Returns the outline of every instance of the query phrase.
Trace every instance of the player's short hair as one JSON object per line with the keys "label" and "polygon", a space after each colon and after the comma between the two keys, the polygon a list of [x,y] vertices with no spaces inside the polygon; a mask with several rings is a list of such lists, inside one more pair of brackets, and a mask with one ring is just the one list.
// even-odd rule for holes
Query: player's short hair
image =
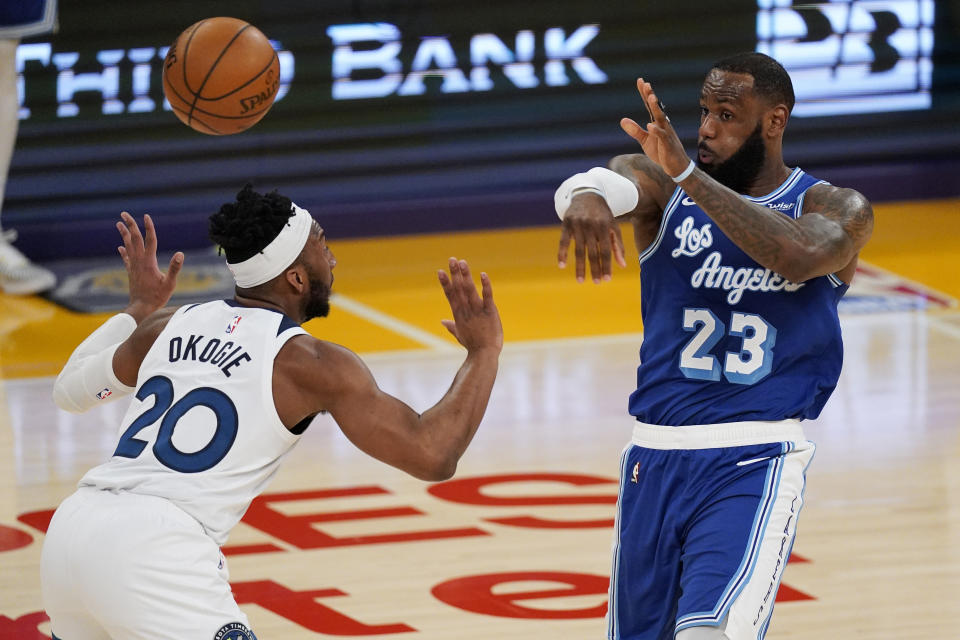
{"label": "player's short hair", "polygon": [[241,262],[258,253],[273,241],[294,213],[291,200],[275,191],[265,194],[256,193],[250,184],[246,184],[236,197],[236,201],[223,204],[217,213],[212,214],[209,219],[209,237],[218,247],[219,253],[225,253],[227,261],[231,263]]}
{"label": "player's short hair", "polygon": [[778,61],[771,57],[758,52],[743,52],[722,59],[713,64],[711,68],[717,70],[751,75],[754,79],[754,90],[757,95],[769,100],[774,104],[784,103],[790,113],[795,103],[795,95],[791,79],[788,73]]}

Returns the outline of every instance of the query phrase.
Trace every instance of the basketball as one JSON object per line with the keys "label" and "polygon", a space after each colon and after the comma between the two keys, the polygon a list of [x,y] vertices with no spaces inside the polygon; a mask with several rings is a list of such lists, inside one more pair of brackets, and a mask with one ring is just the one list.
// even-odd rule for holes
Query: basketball
{"label": "basketball", "polygon": [[244,131],[262,119],[273,103],[279,86],[280,65],[278,56],[266,36],[254,26],[242,20],[228,17],[214,17],[197,22],[184,30],[172,44],[165,57],[162,77],[164,94],[178,118],[197,132],[212,135],[228,135]]}

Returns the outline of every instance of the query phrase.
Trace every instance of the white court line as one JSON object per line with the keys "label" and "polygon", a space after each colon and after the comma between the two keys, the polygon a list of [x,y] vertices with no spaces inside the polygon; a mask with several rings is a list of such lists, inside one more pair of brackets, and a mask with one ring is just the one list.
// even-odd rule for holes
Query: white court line
{"label": "white court line", "polygon": [[934,315],[930,315],[928,321],[929,325],[933,328],[953,338],[960,340],[960,327],[949,323],[943,320],[942,316]]}
{"label": "white court line", "polygon": [[[503,354],[517,353],[529,350],[550,349],[566,346],[595,346],[609,344],[625,344],[638,350],[643,337],[643,333],[619,333],[602,335],[514,341],[509,341],[504,344]],[[406,349],[366,352],[360,353],[365,361],[377,362],[408,359],[414,356],[420,356],[433,354],[446,356],[453,355],[465,355],[465,350],[461,347],[451,345],[453,350],[446,350],[441,354],[433,350],[421,349]]]}
{"label": "white court line", "polygon": [[[907,284],[921,292],[925,292],[945,301],[948,305],[948,309],[955,309],[960,307],[960,301],[952,296],[937,290],[919,281],[910,279],[902,275],[879,266],[871,262],[861,261],[860,262],[865,268],[865,275],[868,270],[876,271],[889,280]],[[856,283],[850,287],[854,294],[857,294]]]}
{"label": "white court line", "polygon": [[[508,341],[504,344],[504,354],[532,349],[547,349],[562,346],[587,346],[624,343],[639,350],[643,337],[642,332],[632,332],[587,336]],[[408,358],[418,353],[442,351],[444,355],[463,353],[463,348],[449,343],[443,343],[443,349],[403,349],[366,352],[362,353],[364,360],[383,361]],[[924,320],[931,329],[937,330],[953,338],[960,340],[960,328],[943,320],[943,316],[950,317],[960,316],[957,312],[924,313]],[[891,312],[880,314],[856,314],[845,316],[844,320],[852,322],[874,322],[879,323],[890,322],[891,317],[905,312]],[[372,312],[401,325],[406,324],[371,309]],[[427,334],[431,342],[440,340],[434,336]],[[425,333],[414,327],[409,327],[420,334]],[[411,339],[418,340],[415,336],[410,335]],[[361,303],[351,302],[362,307]]]}
{"label": "white court line", "polygon": [[390,330],[398,334],[420,343],[435,351],[448,352],[458,352],[459,347],[441,338],[427,332],[419,328],[357,301],[338,293],[332,293],[330,299],[331,305],[341,308],[374,324]]}
{"label": "white court line", "polygon": [[505,351],[509,349],[551,348],[568,345],[587,346],[624,343],[623,342],[635,344],[638,351],[644,335],[639,332],[625,333],[606,334],[587,336],[581,336],[515,341],[511,341],[505,344]]}

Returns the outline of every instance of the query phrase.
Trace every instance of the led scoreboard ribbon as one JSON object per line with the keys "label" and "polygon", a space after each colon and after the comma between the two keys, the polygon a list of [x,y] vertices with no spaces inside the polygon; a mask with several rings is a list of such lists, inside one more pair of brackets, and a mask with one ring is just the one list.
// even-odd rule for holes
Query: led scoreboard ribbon
{"label": "led scoreboard ribbon", "polygon": [[778,59],[792,76],[797,99],[794,116],[813,116],[905,110],[928,109],[931,105],[934,0],[836,0],[824,2],[798,2],[794,0],[758,0],[757,29],[757,50]]}

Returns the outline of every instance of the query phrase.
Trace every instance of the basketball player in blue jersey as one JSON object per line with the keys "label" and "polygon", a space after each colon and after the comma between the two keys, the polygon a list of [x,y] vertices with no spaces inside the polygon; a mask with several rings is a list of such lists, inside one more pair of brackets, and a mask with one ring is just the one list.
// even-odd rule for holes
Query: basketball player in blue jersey
{"label": "basketball player in blue jersey", "polygon": [[782,138],[795,98],[785,69],[771,57],[751,52],[722,59],[709,70],[701,90],[697,161],[689,160],[650,84],[641,78],[637,84],[651,121],[645,128],[627,118],[620,126],[641,144],[644,154],[615,157],[608,166],[571,177],[556,191],[556,208],[563,222],[558,258],[564,267],[571,238],[576,242],[576,277],[583,282],[588,259],[595,283],[611,278],[611,255],[624,267],[623,248],[615,215],[630,219],[640,256],[643,334],[636,390],[630,397],[629,411],[636,419],[632,440],[623,452],[608,615],[608,637],[617,640],[756,640],[764,637],[795,536],[807,469],[815,448],[804,436],[801,421],[816,418],[837,384],[843,357],[837,305],[854,275],[858,254],[872,233],[871,204],[858,192],[833,186],[783,163]]}
{"label": "basketball player in blue jersey", "polygon": [[223,249],[237,285],[235,298],[166,309],[184,254],[175,254],[165,275],[157,268],[155,227],[146,216],[145,239],[131,215],[124,213],[118,227],[124,241],[120,252],[129,275],[131,301],[125,312],[111,318],[77,347],[55,383],[54,399],[61,408],[77,412],[134,393],[118,432],[118,443],[112,458],[89,471],[53,515],[44,545],[41,563],[43,600],[58,640],[256,640],[247,619],[232,597],[225,561],[219,549],[256,495],[262,492],[315,414],[327,411],[354,445],[374,457],[426,481],[450,478],[483,417],[495,377],[503,338],[489,278],[481,273],[482,297],[478,294],[466,262],[450,258],[448,271],[437,274],[454,318],[442,322],[468,352],[444,398],[421,415],[380,389],[362,361],[348,349],[307,335],[300,324],[328,313],[335,260],[322,229],[309,213],[278,193],[259,195],[247,187],[210,219],[211,238]]}

